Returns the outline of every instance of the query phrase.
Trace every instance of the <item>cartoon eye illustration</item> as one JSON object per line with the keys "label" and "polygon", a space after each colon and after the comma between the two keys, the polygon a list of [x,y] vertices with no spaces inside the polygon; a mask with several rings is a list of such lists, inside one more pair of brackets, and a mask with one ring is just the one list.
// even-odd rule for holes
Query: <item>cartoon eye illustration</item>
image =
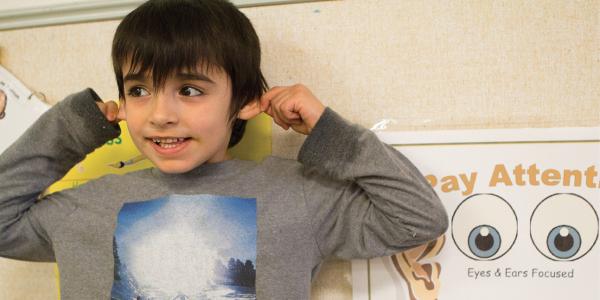
{"label": "cartoon eye illustration", "polygon": [[572,261],[582,257],[591,250],[598,238],[598,217],[596,212],[590,203],[584,198],[574,194],[566,194],[564,193],[551,195],[538,204],[531,216],[530,235],[533,243],[539,252],[546,257],[552,260],[559,261]]}
{"label": "cartoon eye illustration", "polygon": [[6,95],[3,90],[0,90],[0,120],[4,118],[6,114],[5,113],[7,99]]}
{"label": "cartoon eye illustration", "polygon": [[494,260],[502,256],[508,252],[515,242],[517,235],[517,218],[513,209],[507,201],[494,194],[475,194],[463,200],[456,209],[452,217],[452,237],[458,249],[469,258],[476,260]]}

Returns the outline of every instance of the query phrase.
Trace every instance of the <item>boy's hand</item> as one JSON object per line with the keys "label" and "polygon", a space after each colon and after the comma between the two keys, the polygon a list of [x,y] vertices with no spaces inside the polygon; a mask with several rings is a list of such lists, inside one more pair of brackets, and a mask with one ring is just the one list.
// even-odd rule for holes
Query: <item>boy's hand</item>
{"label": "boy's hand", "polygon": [[308,88],[300,84],[287,87],[275,87],[266,92],[260,99],[260,106],[261,110],[271,116],[278,125],[287,130],[291,127],[295,131],[307,135],[311,132],[317,122],[325,110],[325,106],[314,96]]}
{"label": "boy's hand", "polygon": [[118,114],[118,106],[116,102],[114,101],[109,101],[105,102],[96,102],[96,103],[101,111],[105,116],[109,122],[113,123],[117,123],[122,120],[117,118]]}

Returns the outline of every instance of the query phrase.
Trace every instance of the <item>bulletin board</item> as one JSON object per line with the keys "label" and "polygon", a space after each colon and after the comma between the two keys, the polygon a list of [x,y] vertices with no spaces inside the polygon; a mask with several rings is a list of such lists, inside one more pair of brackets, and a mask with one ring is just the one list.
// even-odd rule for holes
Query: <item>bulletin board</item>
{"label": "bulletin board", "polygon": [[[261,40],[263,72],[271,87],[303,83],[325,104],[349,120],[368,128],[388,119],[386,130],[410,132],[504,128],[600,127],[600,74],[598,16],[600,5],[599,1],[529,1],[515,2],[481,1],[477,2],[445,1],[435,2],[342,0],[242,8],[252,22]],[[118,98],[110,57],[110,46],[118,20],[104,21],[0,31],[0,62],[33,90],[43,92],[51,105],[73,92],[91,86],[106,100]],[[55,299],[56,289],[54,266],[2,260],[0,267],[0,299],[14,299]],[[345,300],[352,298],[352,275],[350,261],[331,260],[326,262],[313,282],[311,300]],[[272,129],[271,154],[294,159],[305,138],[290,133],[274,125]]]}

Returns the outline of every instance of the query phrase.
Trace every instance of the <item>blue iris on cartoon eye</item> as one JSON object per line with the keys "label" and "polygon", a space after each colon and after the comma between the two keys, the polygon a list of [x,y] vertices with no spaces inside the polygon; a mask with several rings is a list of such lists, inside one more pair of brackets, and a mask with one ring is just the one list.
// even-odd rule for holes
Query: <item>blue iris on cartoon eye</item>
{"label": "blue iris on cartoon eye", "polygon": [[518,231],[518,221],[514,210],[510,204],[506,200],[499,196],[494,194],[475,194],[463,200],[455,210],[452,219],[451,224],[452,238],[459,251],[469,258],[478,261],[488,261],[498,259],[506,254],[512,247],[515,243]]}
{"label": "blue iris on cartoon eye", "polygon": [[500,248],[501,243],[501,239],[500,235],[496,229],[492,226],[486,225],[479,225],[472,230],[469,235],[468,240],[468,245],[471,252],[476,256],[480,258],[489,258],[496,254]]}
{"label": "blue iris on cartoon eye", "polygon": [[551,254],[560,259],[567,259],[572,257],[579,251],[581,244],[581,237],[579,233],[576,229],[571,226],[567,225],[560,225],[553,228],[548,235],[547,240],[547,245],[549,250]]}

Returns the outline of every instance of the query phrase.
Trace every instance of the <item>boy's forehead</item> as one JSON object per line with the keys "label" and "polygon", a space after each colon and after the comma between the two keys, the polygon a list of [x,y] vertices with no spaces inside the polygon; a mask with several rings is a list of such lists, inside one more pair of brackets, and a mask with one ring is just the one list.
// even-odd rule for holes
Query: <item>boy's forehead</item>
{"label": "boy's forehead", "polygon": [[[230,79],[222,67],[215,65],[200,63],[199,62],[195,68],[190,68],[186,67],[169,69],[165,74],[160,74],[167,78],[176,78],[183,79],[200,80],[215,83],[215,82]],[[140,63],[132,68],[130,62],[126,62],[122,67],[123,72],[122,74],[124,81],[135,80],[151,80],[153,77],[153,70],[152,66],[144,68]]]}

